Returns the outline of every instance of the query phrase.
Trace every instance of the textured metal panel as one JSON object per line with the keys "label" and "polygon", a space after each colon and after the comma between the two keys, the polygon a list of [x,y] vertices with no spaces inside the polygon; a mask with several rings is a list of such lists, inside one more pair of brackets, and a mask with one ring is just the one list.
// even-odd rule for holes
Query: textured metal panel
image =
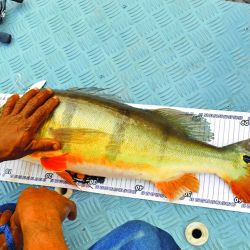
{"label": "textured metal panel", "polygon": [[[46,78],[49,86],[56,88],[66,88],[74,86],[94,86],[106,88],[106,92],[123,97],[125,101],[139,103],[156,104],[188,107],[250,111],[249,97],[250,93],[250,62],[249,5],[227,2],[220,0],[164,0],[78,0],[74,1],[62,0],[26,0],[23,4],[18,6],[14,3],[9,3],[10,10],[4,24],[0,26],[1,31],[11,32],[14,38],[11,45],[0,45],[0,92],[22,91],[32,83]],[[249,215],[215,210],[101,195],[75,192],[73,198],[77,203],[79,214],[76,222],[65,222],[65,236],[71,249],[85,249],[113,228],[131,219],[142,219],[169,231],[183,249],[193,249],[185,240],[184,233],[185,226],[192,221],[200,221],[206,224],[210,231],[210,240],[202,249],[250,249],[248,235],[250,222]],[[16,200],[18,193],[26,186],[10,183],[0,183],[0,198],[2,203]]]}

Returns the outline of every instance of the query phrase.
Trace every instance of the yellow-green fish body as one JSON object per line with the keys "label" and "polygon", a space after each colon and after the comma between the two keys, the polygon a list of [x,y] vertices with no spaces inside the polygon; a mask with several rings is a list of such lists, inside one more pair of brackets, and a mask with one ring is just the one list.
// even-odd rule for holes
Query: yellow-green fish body
{"label": "yellow-green fish body", "polygon": [[[206,121],[193,116],[185,114],[179,111],[164,109],[153,111],[137,109],[130,106],[87,94],[81,94],[70,92],[56,92],[60,100],[60,105],[41,129],[38,138],[56,138],[63,144],[60,151],[35,154],[33,156],[39,158],[44,167],[59,172],[66,170],[89,175],[109,177],[125,177],[148,180],[153,182],[170,199],[177,197],[187,190],[198,191],[198,182],[193,173],[212,173],[216,174],[232,186],[235,194],[245,201],[250,202],[250,189],[245,187],[245,177],[250,175],[247,164],[244,160],[246,142],[221,148],[215,147],[201,141],[211,139],[212,134]],[[243,185],[246,190],[238,191],[239,185]],[[241,182],[237,186],[237,181]]]}

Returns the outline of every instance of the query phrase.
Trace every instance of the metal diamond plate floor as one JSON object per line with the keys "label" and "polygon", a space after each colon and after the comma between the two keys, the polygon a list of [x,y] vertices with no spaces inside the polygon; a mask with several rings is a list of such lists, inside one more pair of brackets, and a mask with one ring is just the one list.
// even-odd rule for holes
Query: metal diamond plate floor
{"label": "metal diamond plate floor", "polygon": [[[10,92],[21,91],[31,84],[45,78],[49,86],[56,88],[64,88],[80,86],[105,88],[107,93],[120,96],[127,102],[201,108],[250,111],[250,23],[250,5],[220,0],[79,0],[72,1],[64,0],[26,0],[21,6],[9,1],[6,20],[0,27],[0,31],[10,32],[13,36],[13,42],[9,45],[0,44],[0,92]],[[222,211],[125,198],[79,192],[75,192],[73,198],[77,203],[79,214],[76,222],[65,222],[64,231],[70,249],[86,249],[102,236],[117,226],[131,219],[142,219],[170,232],[182,249],[195,249],[185,240],[184,231],[186,225],[193,221],[201,221],[209,227],[210,239],[201,249],[250,249],[249,233],[250,227],[250,218],[249,214]],[[10,183],[0,183],[0,203],[17,200],[19,192],[26,186]]]}

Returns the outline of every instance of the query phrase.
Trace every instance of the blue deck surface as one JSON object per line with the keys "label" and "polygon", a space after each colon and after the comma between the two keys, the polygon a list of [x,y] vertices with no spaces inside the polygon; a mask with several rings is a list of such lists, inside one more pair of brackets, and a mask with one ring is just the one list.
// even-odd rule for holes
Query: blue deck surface
{"label": "blue deck surface", "polygon": [[[73,1],[63,0],[26,0],[21,6],[9,1],[7,18],[0,27],[0,31],[10,32],[13,36],[13,42],[9,45],[0,44],[0,92],[21,92],[33,83],[46,78],[49,87],[64,89],[71,87],[97,87],[104,88],[108,94],[118,95],[128,102],[186,107],[246,111],[250,111],[250,5],[227,2],[223,0],[90,0],[77,0]],[[199,221],[205,223],[209,229],[210,239],[201,249],[250,249],[249,233],[250,229],[250,215],[245,214],[140,200],[79,192],[75,192],[73,198],[77,203],[79,214],[76,222],[66,222],[64,229],[67,242],[71,249],[86,249],[102,236],[119,225],[131,219],[142,219],[170,232],[182,249],[194,249],[185,239],[184,232],[186,225],[193,221]],[[19,193],[26,186],[12,183],[0,183],[0,203],[15,201]]]}

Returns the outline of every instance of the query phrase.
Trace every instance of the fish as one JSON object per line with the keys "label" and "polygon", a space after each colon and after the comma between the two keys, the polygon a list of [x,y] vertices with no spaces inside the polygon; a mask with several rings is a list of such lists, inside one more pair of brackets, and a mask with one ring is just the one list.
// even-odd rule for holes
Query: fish
{"label": "fish", "polygon": [[250,203],[250,139],[219,148],[208,143],[214,138],[209,123],[203,117],[168,108],[161,108],[154,110],[140,109],[106,97],[98,94],[94,94],[76,90],[55,90],[55,94],[60,98],[60,104],[40,129],[36,138],[54,138],[61,142],[61,149],[56,151],[38,152],[32,154],[24,159],[38,162],[47,170],[55,172],[69,183],[75,185],[74,181],[69,172],[77,173],[81,175],[108,177],[123,177],[150,181],[171,201],[179,198],[187,191],[198,192],[199,186],[198,173],[204,173],[215,174],[225,181],[230,187],[235,196],[245,203]]}

